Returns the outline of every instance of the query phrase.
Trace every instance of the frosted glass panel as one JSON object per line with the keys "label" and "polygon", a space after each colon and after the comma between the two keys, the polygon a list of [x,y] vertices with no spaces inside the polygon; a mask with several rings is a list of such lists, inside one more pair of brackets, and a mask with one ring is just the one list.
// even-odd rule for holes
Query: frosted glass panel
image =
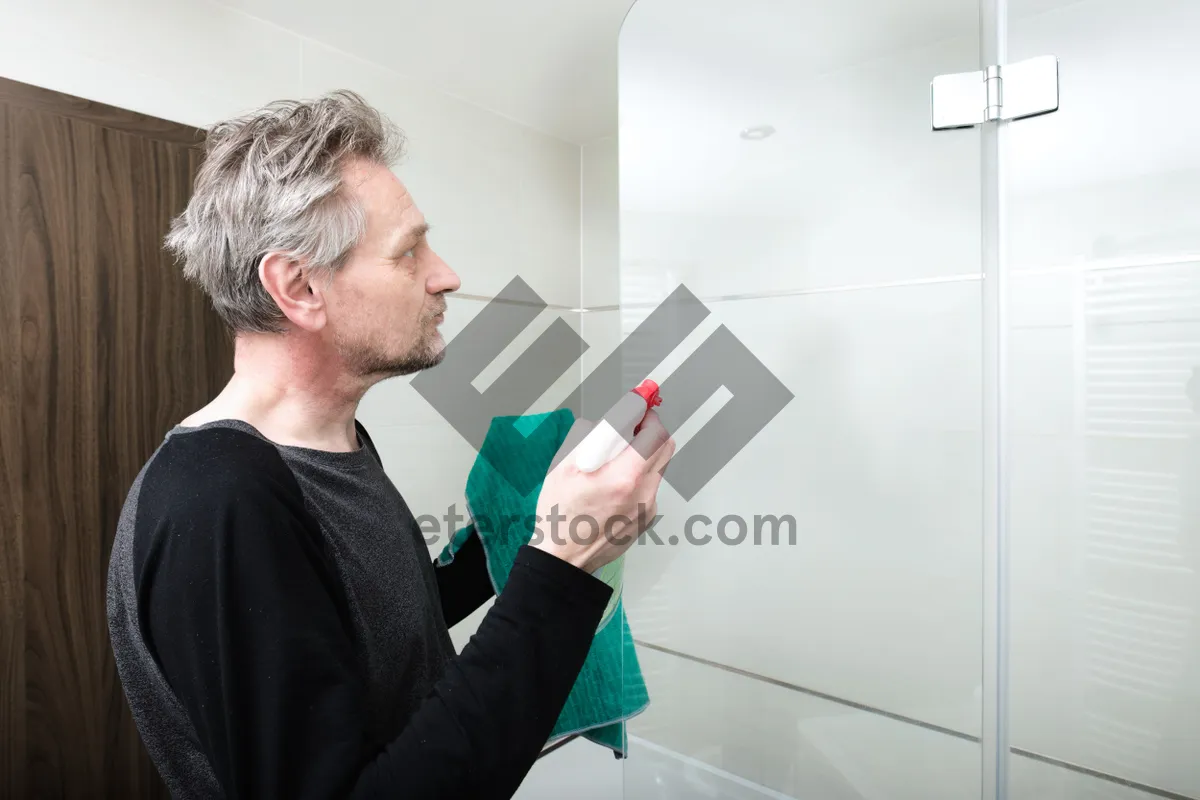
{"label": "frosted glass panel", "polygon": [[657,712],[637,718],[631,726],[630,757],[626,765],[625,797],[640,800],[693,800],[699,796],[746,800],[797,798],[828,800],[958,800],[979,795],[979,745],[971,740],[860,710],[695,661],[646,649],[640,657],[649,689],[658,705]]}
{"label": "frosted glass panel", "polygon": [[[1014,787],[1025,786],[1031,797],[1200,797],[1200,455],[1200,116],[1194,78],[1200,68],[1200,5],[1193,0],[1047,2],[1043,0],[1010,0],[1010,56],[1013,60],[1050,53],[1061,59],[1061,111],[1011,125],[1008,199],[1012,313],[1009,341],[1012,418],[1012,745],[1103,774],[1111,779],[1085,778],[1048,766],[1014,766]],[[1112,781],[1142,785],[1141,794]]]}
{"label": "frosted glass panel", "polygon": [[[805,3],[640,0],[631,11],[620,38],[620,335],[625,338],[680,284],[699,297],[711,313],[662,364],[626,360],[627,379],[668,379],[722,326],[796,396],[775,419],[694,497],[663,487],[655,542],[643,539],[626,560],[625,600],[652,702],[634,721],[625,797],[963,798],[978,795],[981,780],[982,530],[980,132],[932,133],[929,123],[929,83],[933,75],[979,68],[976,0],[932,0],[919,6],[875,0]],[[681,453],[736,390],[721,389],[676,431]]]}

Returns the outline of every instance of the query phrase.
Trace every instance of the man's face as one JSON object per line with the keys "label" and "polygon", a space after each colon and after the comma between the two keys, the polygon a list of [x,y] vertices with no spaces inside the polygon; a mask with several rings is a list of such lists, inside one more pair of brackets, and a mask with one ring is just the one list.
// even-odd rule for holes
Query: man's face
{"label": "man's face", "polygon": [[446,304],[443,294],[459,289],[459,278],[426,242],[426,222],[406,188],[389,168],[357,160],[346,168],[348,191],[358,200],[366,215],[366,233],[324,294],[328,308],[328,322],[335,347],[353,374],[364,377],[386,377],[408,374],[436,365],[443,358],[445,343],[438,329]]}

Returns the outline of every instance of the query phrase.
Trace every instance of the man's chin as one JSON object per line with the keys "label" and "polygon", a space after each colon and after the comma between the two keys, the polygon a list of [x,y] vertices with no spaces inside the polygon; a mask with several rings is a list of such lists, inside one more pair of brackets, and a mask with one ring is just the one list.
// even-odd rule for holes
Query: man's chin
{"label": "man's chin", "polygon": [[396,360],[389,362],[379,362],[368,372],[382,378],[400,377],[414,374],[438,365],[445,359],[445,347],[442,345],[434,349],[418,355],[413,355],[401,360]]}

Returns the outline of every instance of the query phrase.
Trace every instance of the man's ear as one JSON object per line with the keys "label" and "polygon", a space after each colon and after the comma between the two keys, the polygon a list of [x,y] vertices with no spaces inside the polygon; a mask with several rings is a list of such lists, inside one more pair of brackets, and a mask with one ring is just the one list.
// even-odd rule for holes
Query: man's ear
{"label": "man's ear", "polygon": [[325,323],[325,306],[322,288],[310,270],[302,263],[286,253],[270,252],[261,259],[259,266],[259,277],[263,286],[289,321],[303,330],[314,331],[321,329]]}

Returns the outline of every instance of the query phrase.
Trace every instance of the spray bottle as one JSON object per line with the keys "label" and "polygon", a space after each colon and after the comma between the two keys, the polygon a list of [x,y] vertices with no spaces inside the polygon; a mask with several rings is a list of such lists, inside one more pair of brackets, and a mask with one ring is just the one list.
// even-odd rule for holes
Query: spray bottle
{"label": "spray bottle", "polygon": [[640,429],[641,424],[648,411],[662,402],[657,383],[647,379],[625,395],[593,429],[575,449],[576,464],[579,470],[586,473],[594,472],[620,454]]}
{"label": "spray bottle", "polygon": [[[621,453],[640,429],[645,416],[650,409],[661,404],[658,385],[654,381],[646,380],[633,390],[627,393],[584,439],[575,449],[576,464],[580,471],[589,473],[597,470]],[[622,596],[624,563],[624,553],[620,557],[597,570],[593,575],[613,589],[611,598],[602,615],[597,631],[603,628],[614,615]]]}

